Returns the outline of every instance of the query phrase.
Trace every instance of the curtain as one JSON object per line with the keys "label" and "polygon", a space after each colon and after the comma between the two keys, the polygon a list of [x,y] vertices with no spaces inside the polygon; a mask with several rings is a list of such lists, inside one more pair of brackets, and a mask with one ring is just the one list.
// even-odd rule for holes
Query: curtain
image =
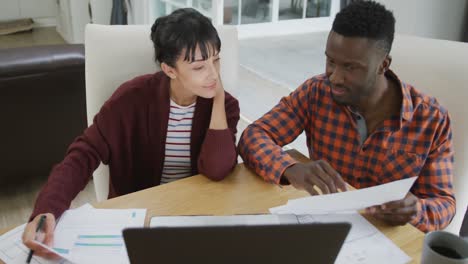
{"label": "curtain", "polygon": [[111,15],[111,19],[110,24],[113,25],[124,25],[128,24],[127,17],[128,11],[127,4],[125,0],[113,0],[112,10]]}

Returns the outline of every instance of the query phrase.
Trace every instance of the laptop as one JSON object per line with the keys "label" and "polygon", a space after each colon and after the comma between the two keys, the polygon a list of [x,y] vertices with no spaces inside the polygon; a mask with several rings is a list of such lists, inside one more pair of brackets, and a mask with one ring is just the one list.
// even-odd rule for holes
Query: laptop
{"label": "laptop", "polygon": [[306,263],[334,263],[342,245],[351,227],[350,223],[312,223],[306,224],[227,225],[183,226],[162,226],[147,228],[131,228],[123,230],[123,235],[130,262],[139,264],[152,263],[269,263],[273,264]]}

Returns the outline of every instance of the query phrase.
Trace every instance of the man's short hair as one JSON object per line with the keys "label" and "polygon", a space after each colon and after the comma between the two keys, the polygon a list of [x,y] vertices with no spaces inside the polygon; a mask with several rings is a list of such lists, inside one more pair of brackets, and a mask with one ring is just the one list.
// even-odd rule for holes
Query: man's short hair
{"label": "man's short hair", "polygon": [[333,23],[332,30],[341,35],[347,37],[359,37],[371,39],[376,41],[379,47],[383,49],[387,53],[389,53],[391,49],[394,37],[395,27],[395,19],[392,12],[388,10],[382,5],[373,1],[355,1],[343,9],[337,14]]}

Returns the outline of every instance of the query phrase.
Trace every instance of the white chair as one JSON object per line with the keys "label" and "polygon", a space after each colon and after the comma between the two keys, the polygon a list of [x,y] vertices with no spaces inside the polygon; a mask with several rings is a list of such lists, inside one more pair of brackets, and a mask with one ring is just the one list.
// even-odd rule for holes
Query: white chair
{"label": "white chair", "polygon": [[[103,104],[122,83],[136,76],[155,72],[160,69],[154,61],[154,51],[150,37],[151,25],[123,26],[111,26],[90,24],[86,26],[85,37],[86,95],[88,125],[92,124],[92,120]],[[221,76],[225,89],[233,95],[237,96],[238,64],[238,42],[237,31],[235,27],[224,26],[217,28],[222,44],[221,53]],[[107,166],[101,164],[93,175],[97,201],[107,200],[109,189],[109,171]]]}
{"label": "white chair", "polygon": [[458,234],[467,205],[468,201],[468,109],[466,100],[468,96],[468,44],[466,43],[399,35],[395,39],[392,51],[393,59],[392,69],[397,73],[402,80],[413,85],[418,89],[432,96],[436,97],[443,106],[448,109],[451,119],[455,154],[454,173],[454,183],[457,206],[457,213],[451,224],[445,230]]}

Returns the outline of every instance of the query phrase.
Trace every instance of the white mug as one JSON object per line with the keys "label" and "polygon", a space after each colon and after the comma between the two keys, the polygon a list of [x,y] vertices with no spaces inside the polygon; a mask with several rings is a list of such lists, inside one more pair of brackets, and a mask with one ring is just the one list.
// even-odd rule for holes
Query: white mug
{"label": "white mug", "polygon": [[426,234],[423,245],[421,264],[468,264],[468,241],[460,237],[448,232],[442,231],[433,231]]}

